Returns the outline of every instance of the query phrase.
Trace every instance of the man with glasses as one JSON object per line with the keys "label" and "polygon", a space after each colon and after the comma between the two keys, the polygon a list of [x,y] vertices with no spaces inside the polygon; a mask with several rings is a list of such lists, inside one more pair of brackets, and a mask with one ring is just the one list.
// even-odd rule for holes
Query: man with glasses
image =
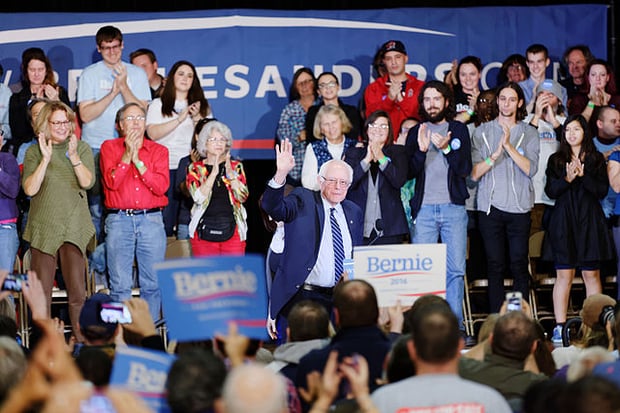
{"label": "man with glasses", "polygon": [[343,278],[343,260],[352,258],[352,247],[362,244],[363,217],[361,209],[351,201],[345,199],[353,177],[353,171],[347,163],[338,159],[332,159],[321,166],[318,179],[321,191],[313,191],[303,188],[297,188],[284,198],[284,187],[287,175],[295,164],[291,143],[286,139],[276,146],[277,171],[269,182],[263,195],[261,205],[265,212],[276,221],[284,221],[285,247],[271,289],[268,328],[271,338],[285,339],[286,319],[291,308],[296,302],[306,299],[317,301],[323,305],[331,315],[333,287]]}
{"label": "man with glasses", "polygon": [[[100,147],[104,141],[118,136],[115,126],[115,117],[118,110],[127,103],[134,102],[145,108],[151,97],[149,84],[146,74],[142,68],[122,61],[122,53],[124,45],[122,32],[117,28],[112,26],[103,26],[97,32],[96,37],[97,51],[102,55],[102,60],[85,68],[80,75],[78,81],[77,95],[78,115],[82,123],[82,130],[81,139],[91,146],[97,166]],[[103,215],[103,203],[101,198],[100,171],[96,168],[97,181],[88,194],[89,206],[98,241],[103,242],[101,231]],[[105,273],[104,250],[104,245],[100,244],[91,258],[91,267],[99,273]]]}
{"label": "man with glasses", "polygon": [[166,248],[166,237],[161,210],[169,203],[166,194],[169,186],[168,149],[162,145],[145,138],[146,112],[140,104],[133,102],[121,107],[116,117],[121,138],[106,140],[101,147],[101,167],[105,204],[107,211],[105,222],[107,257],[110,287],[110,294],[115,301],[124,301],[130,299],[132,294],[134,261],[136,262],[141,296],[148,304],[153,320],[160,319],[161,295],[153,265],[164,260]]}
{"label": "man with glasses", "polygon": [[460,329],[464,330],[462,307],[464,291],[464,276],[466,268],[467,236],[468,217],[464,202],[470,196],[465,182],[472,168],[470,136],[466,125],[455,120],[455,106],[453,94],[444,82],[433,80],[424,85],[419,96],[420,115],[425,121],[412,128],[408,135],[406,145],[410,154],[409,166],[411,178],[416,178],[414,195],[411,201],[412,217],[415,223],[412,242],[418,244],[437,243],[438,239],[447,246],[446,278],[446,300],[457,317]]}
{"label": "man with glasses", "polygon": [[387,73],[367,86],[364,96],[366,111],[365,115],[368,116],[377,110],[383,110],[388,113],[394,126],[401,125],[404,119],[411,116],[418,119],[418,95],[424,82],[409,74],[406,70],[408,58],[404,44],[397,40],[389,40],[381,46],[379,53]]}

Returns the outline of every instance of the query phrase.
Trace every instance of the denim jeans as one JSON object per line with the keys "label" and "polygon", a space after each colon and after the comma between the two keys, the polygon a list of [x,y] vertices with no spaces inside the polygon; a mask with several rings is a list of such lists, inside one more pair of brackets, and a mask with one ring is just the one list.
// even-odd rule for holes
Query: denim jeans
{"label": "denim jeans", "polygon": [[15,259],[19,245],[19,240],[16,223],[0,224],[0,269],[9,271],[9,273],[13,273]]}
{"label": "denim jeans", "polygon": [[442,243],[446,244],[447,257],[446,268],[446,300],[457,317],[460,329],[464,329],[462,308],[464,295],[464,276],[466,268],[467,234],[468,217],[465,206],[452,204],[422,205],[415,221],[413,241],[414,244],[428,244],[437,243],[440,237]]}
{"label": "denim jeans", "polygon": [[110,294],[115,301],[122,301],[130,299],[133,282],[133,274],[134,260],[137,265],[140,290],[140,296],[147,301],[154,322],[160,318],[161,302],[161,294],[153,267],[154,264],[164,261],[166,249],[166,236],[161,212],[145,214],[127,215],[122,212],[108,215],[105,222],[106,238],[106,248],[110,287]]}
{"label": "denim jeans", "polygon": [[488,291],[490,312],[499,312],[502,304],[505,299],[504,278],[507,267],[513,279],[513,290],[521,292],[524,299],[529,298],[529,272],[528,268],[529,238],[531,223],[530,213],[510,213],[491,207],[490,213],[479,212],[479,227],[484,243],[487,257]]}

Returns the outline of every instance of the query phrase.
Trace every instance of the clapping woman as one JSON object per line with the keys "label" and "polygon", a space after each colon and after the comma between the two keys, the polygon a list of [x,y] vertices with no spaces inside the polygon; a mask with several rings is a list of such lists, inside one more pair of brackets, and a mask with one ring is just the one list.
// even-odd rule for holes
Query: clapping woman
{"label": "clapping woman", "polygon": [[49,59],[41,48],[33,47],[22,51],[21,78],[22,89],[11,96],[9,104],[9,119],[12,135],[11,143],[13,147],[13,153],[16,155],[20,145],[31,140],[34,133],[28,115],[28,107],[32,100],[44,98],[55,101],[60,101],[68,105],[70,104],[69,98],[66,89],[56,83],[52,66]]}
{"label": "clapping woman", "polygon": [[89,145],[77,139],[74,133],[75,113],[62,102],[52,102],[46,104],[41,110],[35,122],[35,132],[38,136],[38,145],[32,145],[27,151],[25,157],[22,183],[25,194],[31,197],[29,216],[23,237],[30,243],[31,257],[31,266],[41,281],[50,305],[58,257],[68,296],[69,306],[69,314],[74,333],[80,342],[81,336],[78,326],[79,315],[86,296],[85,277],[85,257],[87,249],[94,249],[95,233],[88,207],[86,192],[93,185],[95,180],[93,155]]}
{"label": "clapping woman", "polygon": [[232,146],[232,134],[228,126],[218,121],[210,121],[202,128],[197,139],[197,149],[202,159],[192,163],[189,167],[186,183],[194,202],[189,227],[192,256],[223,255],[243,255],[245,251],[247,231],[247,214],[243,204],[248,199],[248,188],[242,162],[231,159],[230,150]]}
{"label": "clapping woman", "polygon": [[586,120],[580,115],[571,115],[565,121],[558,151],[549,157],[546,172],[547,177],[545,191],[550,198],[555,200],[555,206],[550,219],[549,236],[553,251],[557,276],[553,291],[554,313],[557,325],[554,331],[554,336],[561,335],[561,329],[565,322],[571,286],[575,275],[576,269],[580,269],[585,284],[587,296],[601,292],[600,269],[600,261],[613,259],[613,250],[600,200],[607,195],[608,179],[605,160],[602,154],[596,150]]}
{"label": "clapping woman", "polygon": [[409,231],[401,199],[400,190],[407,178],[408,162],[404,146],[394,144],[394,133],[389,115],[383,111],[377,111],[370,114],[366,120],[363,133],[368,137],[367,144],[363,147],[351,147],[345,153],[344,159],[353,169],[353,179],[346,197],[358,205],[364,213],[364,244],[397,244],[402,243]]}
{"label": "clapping woman", "polygon": [[[149,137],[168,148],[170,181],[175,183],[175,177],[180,159],[190,153],[193,133],[196,124],[205,117],[212,117],[212,112],[209,104],[205,97],[194,65],[187,61],[182,60],[175,63],[170,70],[167,81],[160,98],[153,99],[148,108],[146,123],[146,130]],[[175,229],[178,230],[178,215],[181,199],[174,185],[170,185],[167,195],[169,201],[163,212],[166,235],[169,237],[174,235]]]}

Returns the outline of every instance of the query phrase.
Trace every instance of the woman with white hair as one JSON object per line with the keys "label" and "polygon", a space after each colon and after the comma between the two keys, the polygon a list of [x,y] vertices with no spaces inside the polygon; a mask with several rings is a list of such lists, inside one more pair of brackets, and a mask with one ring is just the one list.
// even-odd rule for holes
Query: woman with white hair
{"label": "woman with white hair", "polygon": [[197,138],[197,149],[203,159],[189,165],[186,181],[187,187],[194,201],[189,228],[193,256],[224,255],[243,255],[245,251],[247,231],[247,214],[243,204],[248,199],[248,188],[242,162],[231,159],[232,135],[230,128],[222,122],[212,121],[204,126]]}

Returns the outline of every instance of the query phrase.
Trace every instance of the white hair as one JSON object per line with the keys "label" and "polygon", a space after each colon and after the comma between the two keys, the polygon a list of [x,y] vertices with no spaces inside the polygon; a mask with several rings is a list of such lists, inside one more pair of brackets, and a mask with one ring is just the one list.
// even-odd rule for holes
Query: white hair
{"label": "white hair", "polygon": [[223,389],[223,401],[225,405],[225,411],[228,413],[282,413],[288,411],[288,397],[287,388],[284,377],[279,373],[273,371],[257,363],[251,363],[235,367],[226,378]]}
{"label": "white hair", "polygon": [[322,164],[319,170],[319,176],[326,177],[327,172],[329,168],[335,166],[339,166],[344,167],[347,171],[349,177],[347,182],[351,183],[353,179],[353,170],[351,166],[343,160],[337,159],[332,159]]}
{"label": "white hair", "polygon": [[206,157],[206,152],[207,140],[211,135],[212,131],[217,131],[221,133],[223,137],[227,139],[226,145],[226,149],[229,150],[232,146],[232,133],[229,127],[225,124],[217,120],[213,120],[208,122],[202,129],[199,134],[197,138],[197,142],[196,147],[201,156]]}

